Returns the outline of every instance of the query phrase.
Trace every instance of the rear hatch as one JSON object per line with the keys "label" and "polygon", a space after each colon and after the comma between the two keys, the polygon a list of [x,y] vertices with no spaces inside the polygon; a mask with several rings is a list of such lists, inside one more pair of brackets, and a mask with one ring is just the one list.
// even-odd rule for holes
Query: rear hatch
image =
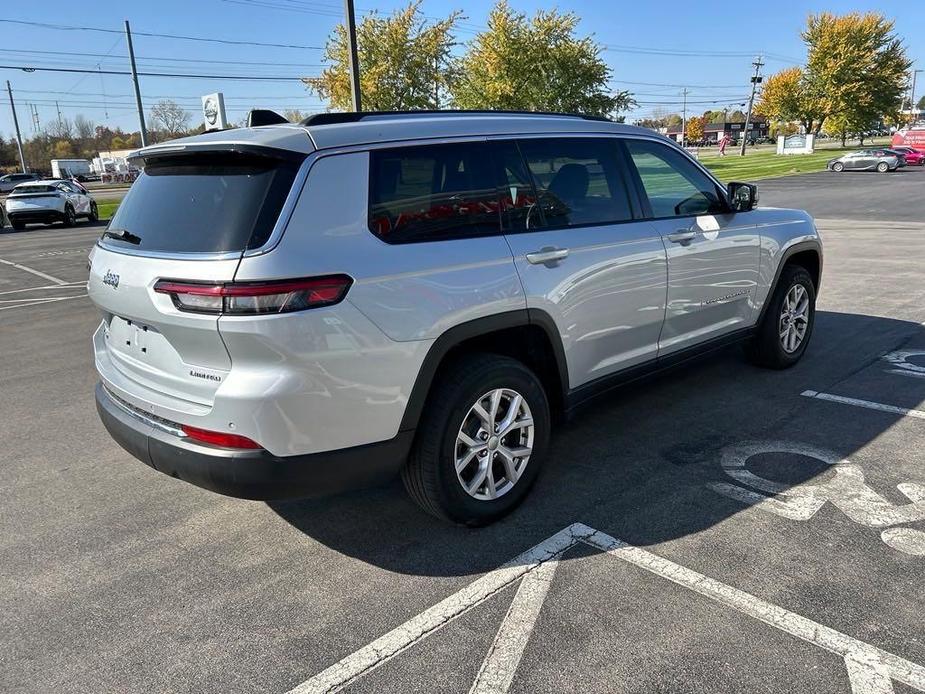
{"label": "rear hatch", "polygon": [[35,210],[42,210],[57,209],[62,207],[61,200],[63,193],[53,185],[30,185],[15,188],[7,198],[7,205],[8,211],[25,212]]}
{"label": "rear hatch", "polygon": [[157,414],[159,409],[204,415],[211,407],[215,393],[232,365],[219,333],[217,313],[202,307],[178,304],[174,295],[155,290],[169,281],[218,286],[232,282],[243,251],[264,245],[277,224],[304,155],[262,148],[228,150],[194,150],[145,156],[143,172],[133,185],[91,255],[91,266],[88,287],[91,299],[103,311],[103,320],[93,340],[97,366],[106,387],[129,403]]}

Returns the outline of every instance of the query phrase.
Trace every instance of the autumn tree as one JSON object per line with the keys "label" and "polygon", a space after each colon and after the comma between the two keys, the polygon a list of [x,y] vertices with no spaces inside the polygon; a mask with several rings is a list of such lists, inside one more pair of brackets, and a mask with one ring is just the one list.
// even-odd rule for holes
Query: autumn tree
{"label": "autumn tree", "polygon": [[[452,69],[451,50],[454,41],[453,30],[462,14],[455,12],[445,19],[430,22],[420,10],[421,0],[417,0],[385,17],[374,12],[363,17],[357,27],[357,42],[361,97],[364,110],[393,110],[436,109],[444,106],[441,97],[447,90]],[[334,109],[352,110],[352,97],[349,67],[347,30],[339,24],[327,42],[324,57],[328,64],[319,77],[302,79],[308,89],[329,102]]]}
{"label": "autumn tree", "polygon": [[600,56],[601,48],[590,36],[576,37],[579,16],[571,12],[562,14],[555,11],[539,11],[531,18],[512,9],[505,0],[501,0],[489,13],[487,28],[469,43],[465,54],[458,64],[451,90],[456,106],[465,109],[480,109],[573,112],[607,116],[625,110],[635,103],[628,92],[614,90],[609,86],[612,71]]}
{"label": "autumn tree", "polygon": [[783,122],[798,121],[807,132],[817,132],[828,114],[823,103],[818,97],[806,90],[806,76],[803,69],[793,66],[768,77],[765,81],[760,100],[756,108],[756,112],[771,119]]}
{"label": "autumn tree", "polygon": [[697,142],[704,138],[705,128],[705,118],[701,116],[693,116],[687,120],[686,129],[686,139],[688,140]]}

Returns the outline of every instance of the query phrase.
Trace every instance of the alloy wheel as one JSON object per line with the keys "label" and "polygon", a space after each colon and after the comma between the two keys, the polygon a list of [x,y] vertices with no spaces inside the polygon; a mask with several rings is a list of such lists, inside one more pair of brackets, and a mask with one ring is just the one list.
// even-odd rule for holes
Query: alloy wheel
{"label": "alloy wheel", "polygon": [[805,287],[801,284],[794,284],[788,292],[784,300],[779,320],[779,333],[781,345],[787,354],[792,354],[798,350],[805,339],[809,324],[810,299]]}
{"label": "alloy wheel", "polygon": [[530,408],[523,396],[510,388],[497,388],[482,395],[470,408],[463,420],[457,436],[454,449],[456,474],[459,482],[468,495],[480,501],[490,501],[498,498],[512,490],[522,476],[532,454],[534,435],[534,422]]}

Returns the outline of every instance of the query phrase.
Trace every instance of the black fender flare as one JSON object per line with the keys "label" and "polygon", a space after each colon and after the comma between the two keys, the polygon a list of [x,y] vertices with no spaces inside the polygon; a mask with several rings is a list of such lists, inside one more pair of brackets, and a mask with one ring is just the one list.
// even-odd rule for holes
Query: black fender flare
{"label": "black fender flare", "polygon": [[413,386],[399,427],[399,431],[407,431],[416,429],[433,382],[442,363],[451,350],[468,340],[503,330],[532,325],[536,325],[543,329],[552,347],[560,380],[561,394],[557,394],[564,398],[568,391],[568,371],[563,344],[554,320],[548,313],[539,309],[520,309],[483,317],[465,322],[448,329],[435,340],[424,359]]}
{"label": "black fender flare", "polygon": [[817,296],[820,287],[823,269],[823,254],[821,242],[817,239],[812,239],[798,242],[788,247],[783,253],[777,264],[774,277],[771,283],[756,325],[760,325],[764,318],[772,296],[776,290],[779,282],[780,276],[789,259],[796,254],[807,251],[814,251],[818,257],[819,277],[816,288]]}

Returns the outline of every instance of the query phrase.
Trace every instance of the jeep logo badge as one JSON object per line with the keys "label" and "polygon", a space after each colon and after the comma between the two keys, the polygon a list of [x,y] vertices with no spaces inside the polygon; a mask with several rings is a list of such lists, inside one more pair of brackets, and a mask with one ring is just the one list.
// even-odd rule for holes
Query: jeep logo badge
{"label": "jeep logo badge", "polygon": [[118,274],[116,274],[109,270],[108,269],[102,280],[103,284],[109,285],[115,289],[118,287],[120,278]]}

